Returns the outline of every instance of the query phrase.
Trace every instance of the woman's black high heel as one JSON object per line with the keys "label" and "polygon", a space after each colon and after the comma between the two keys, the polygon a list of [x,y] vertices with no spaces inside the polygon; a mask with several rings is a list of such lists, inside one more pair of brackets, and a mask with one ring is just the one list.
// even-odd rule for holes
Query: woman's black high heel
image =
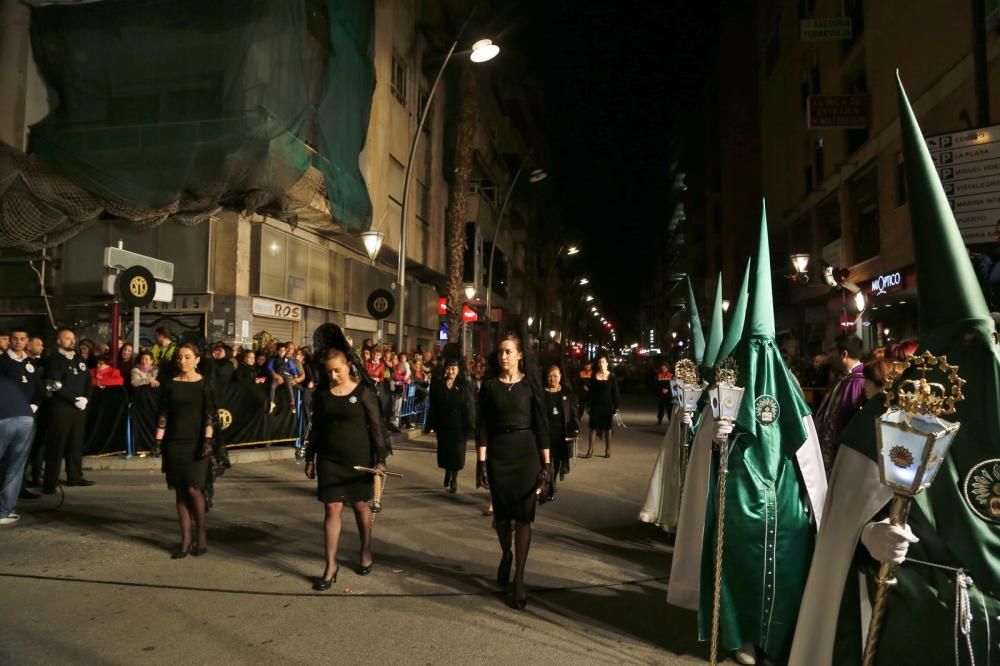
{"label": "woman's black high heel", "polygon": [[336,582],[339,571],[339,564],[330,580],[322,578],[316,580],[313,585],[313,589],[317,591],[325,591],[331,588],[332,584]]}
{"label": "woman's black high heel", "polygon": [[526,588],[524,588],[522,582],[522,590],[523,594],[519,597],[516,593],[517,586],[515,582],[513,593],[512,600],[514,609],[522,610],[526,608],[527,604],[527,597]]}
{"label": "woman's black high heel", "polygon": [[374,562],[366,566],[360,566],[358,570],[358,575],[362,576],[366,576],[370,574],[373,570]]}
{"label": "woman's black high heel", "polygon": [[185,547],[180,545],[175,552],[171,554],[171,559],[181,559],[186,558],[191,550],[191,546]]}
{"label": "woman's black high heel", "polygon": [[207,553],[208,549],[207,545],[202,547],[193,547],[190,552],[191,555],[196,557],[201,556]]}
{"label": "woman's black high heel", "polygon": [[513,560],[513,553],[509,551],[504,552],[497,571],[497,583],[501,588],[506,587],[510,579],[510,573]]}

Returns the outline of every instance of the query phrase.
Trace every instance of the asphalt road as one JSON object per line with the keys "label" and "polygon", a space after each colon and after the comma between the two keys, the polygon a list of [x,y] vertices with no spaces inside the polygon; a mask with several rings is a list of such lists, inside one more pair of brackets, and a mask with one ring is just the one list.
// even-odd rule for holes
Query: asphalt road
{"label": "asphalt road", "polygon": [[664,603],[670,550],[665,534],[636,520],[662,431],[656,427],[652,401],[627,401],[624,416],[629,429],[618,432],[611,459],[575,460],[556,502],[539,508],[527,575],[530,603],[525,611],[512,609],[493,581],[500,552],[488,518],[482,516],[487,494],[474,489],[471,452],[456,495],[444,493],[432,450],[413,442],[390,459],[390,468],[406,475],[390,484],[375,526],[375,569],[369,577],[357,576],[357,531],[347,515],[341,545],[341,573],[329,593],[312,592],[309,581],[322,573],[322,507],[300,468],[291,461],[237,465],[218,484],[216,506],[209,515],[209,553],[201,558],[169,559],[178,541],[172,497],[159,473],[148,471],[88,472],[100,485],[20,504],[21,522],[0,530],[0,664],[121,663],[314,663],[483,664],[698,663],[707,659],[707,649],[695,641],[695,616]]}

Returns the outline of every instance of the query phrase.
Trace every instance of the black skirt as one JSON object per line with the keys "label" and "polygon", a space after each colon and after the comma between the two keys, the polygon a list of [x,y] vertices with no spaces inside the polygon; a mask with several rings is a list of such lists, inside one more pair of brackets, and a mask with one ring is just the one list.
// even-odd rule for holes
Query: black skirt
{"label": "black skirt", "polygon": [[520,522],[532,522],[535,516],[538,476],[541,468],[535,435],[530,429],[495,435],[487,448],[487,469],[494,512],[495,520],[512,520]]}
{"label": "black skirt", "polygon": [[436,433],[437,443],[437,466],[442,469],[454,471],[464,469],[466,460],[466,433],[462,430],[443,430]]}

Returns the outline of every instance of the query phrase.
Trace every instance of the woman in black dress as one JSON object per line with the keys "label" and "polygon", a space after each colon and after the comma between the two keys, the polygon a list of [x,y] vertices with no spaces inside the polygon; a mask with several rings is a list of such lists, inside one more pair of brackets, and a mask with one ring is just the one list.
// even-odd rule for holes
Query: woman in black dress
{"label": "woman in black dress", "polygon": [[618,381],[608,367],[608,357],[602,354],[597,357],[597,367],[590,379],[587,392],[587,403],[590,409],[590,435],[587,440],[587,453],[582,457],[589,458],[594,455],[594,437],[604,437],[604,458],[611,458],[611,436],[612,420],[618,412]]}
{"label": "woman in black dress", "polygon": [[449,358],[445,363],[443,377],[434,380],[431,387],[425,432],[432,429],[436,432],[437,446],[437,461],[438,467],[445,470],[444,485],[452,493],[457,492],[457,473],[465,467],[466,449],[466,442],[474,437],[474,424],[472,398],[465,381],[459,378],[459,362],[457,358]]}
{"label": "woman in black dress", "polygon": [[354,466],[373,467],[385,472],[385,436],[377,397],[372,389],[351,372],[351,366],[343,350],[332,349],[327,352],[325,367],[329,382],[313,396],[310,438],[307,444],[305,474],[308,479],[318,478],[318,499],[325,504],[325,549],[326,563],[323,576],[315,581],[313,590],[328,590],[336,580],[339,569],[336,560],[341,528],[341,512],[345,503],[351,506],[357,523],[361,546],[359,575],[369,575],[373,566],[371,547],[372,512],[368,502],[374,498],[374,475],[356,470]]}
{"label": "woman in black dress", "polygon": [[553,469],[553,473],[547,501],[552,501],[556,495],[557,478],[562,481],[570,470],[570,448],[568,440],[576,437],[580,431],[577,416],[576,401],[572,393],[561,385],[561,371],[558,365],[552,365],[548,368],[544,395],[550,441],[550,453]]}
{"label": "woman in black dress", "polygon": [[[216,407],[210,383],[196,371],[201,352],[192,343],[185,343],[177,349],[174,360],[178,367],[178,372],[173,378],[162,382],[158,423],[155,436],[157,449],[162,452],[162,467],[168,487],[175,491],[176,505],[181,531],[181,543],[171,557],[180,560],[188,555],[199,556],[207,553],[206,492],[210,486],[211,464]],[[192,521],[196,527],[196,542],[192,547],[191,538]]]}
{"label": "woman in black dress", "polygon": [[[514,607],[524,608],[527,602],[524,575],[531,538],[531,530],[539,489],[550,483],[552,471],[547,423],[537,378],[526,376],[523,369],[523,354],[520,339],[508,334],[498,343],[497,356],[500,368],[498,376],[484,381],[479,394],[477,441],[477,482],[490,489],[494,513],[494,524],[503,555],[497,573],[497,582],[502,588],[509,582],[512,560],[516,554],[516,570],[512,590]],[[512,530],[515,550],[511,552]]]}
{"label": "woman in black dress", "polygon": [[587,458],[592,458],[595,437],[603,437],[605,444],[605,458],[610,458],[610,451],[612,435],[613,417],[619,410],[619,393],[616,377],[610,372],[607,356],[602,354],[597,358],[597,369],[590,378],[588,392],[588,401],[590,417],[589,424],[588,452],[582,457]]}

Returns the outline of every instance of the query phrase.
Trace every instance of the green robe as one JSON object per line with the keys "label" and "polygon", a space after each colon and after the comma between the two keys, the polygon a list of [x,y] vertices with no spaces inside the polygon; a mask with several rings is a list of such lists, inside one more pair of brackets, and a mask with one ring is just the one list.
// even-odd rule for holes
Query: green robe
{"label": "green robe", "polygon": [[[720,646],[730,651],[747,642],[760,646],[769,656],[781,657],[790,645],[813,550],[815,530],[811,507],[821,509],[825,493],[825,477],[809,409],[782,362],[773,337],[752,337],[737,350],[738,367],[748,369],[745,390],[732,440],[727,483],[721,594]],[[714,463],[705,524],[700,586],[699,639],[710,639],[714,575],[717,474]],[[769,423],[757,417],[755,404],[772,396],[780,408],[776,421]]]}

